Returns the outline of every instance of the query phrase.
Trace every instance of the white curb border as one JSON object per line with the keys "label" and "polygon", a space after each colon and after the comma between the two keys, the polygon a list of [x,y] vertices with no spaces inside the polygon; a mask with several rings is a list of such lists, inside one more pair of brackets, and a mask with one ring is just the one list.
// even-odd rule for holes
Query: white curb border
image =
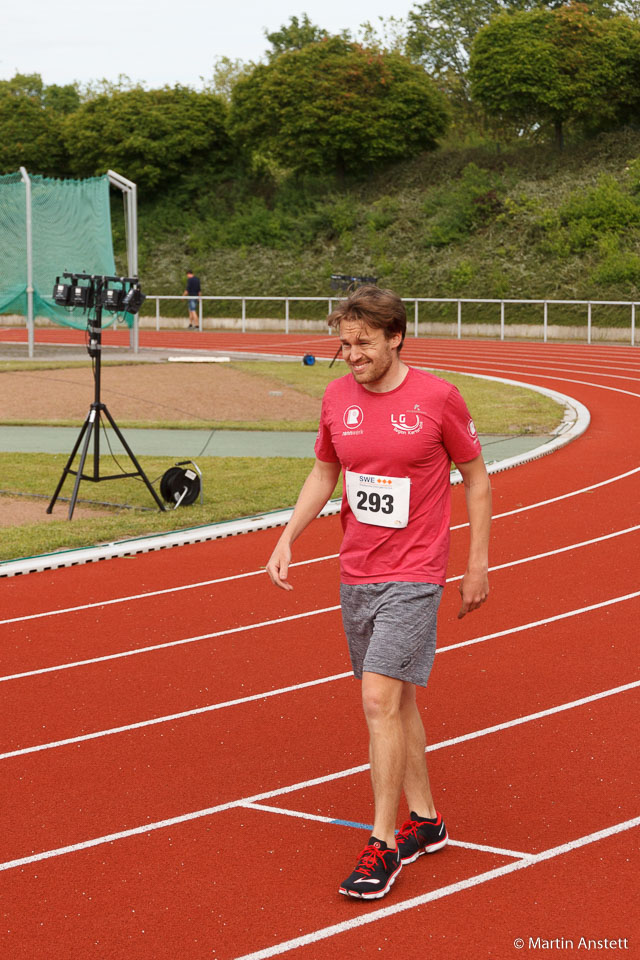
{"label": "white curb border", "polygon": [[[0,578],[73,566],[87,563],[228,537],[286,525],[292,513],[292,508],[220,523],[189,528],[177,531],[84,548],[39,555],[0,563]],[[565,407],[563,419],[552,435],[552,439],[530,451],[486,465],[490,474],[497,473],[542,457],[559,449],[583,434],[590,424],[590,413],[586,406],[567,395],[540,386],[503,378],[465,373],[464,375],[530,389],[549,397]],[[318,516],[326,516],[340,513],[341,499],[329,501]],[[451,485],[463,482],[458,470],[451,472]]]}

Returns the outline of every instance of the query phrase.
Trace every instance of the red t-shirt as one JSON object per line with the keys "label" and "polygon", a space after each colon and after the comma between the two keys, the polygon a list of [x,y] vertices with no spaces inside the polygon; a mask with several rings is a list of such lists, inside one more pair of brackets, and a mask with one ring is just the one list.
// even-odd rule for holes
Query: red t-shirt
{"label": "red t-shirt", "polygon": [[345,492],[342,499],[341,517],[344,535],[340,553],[341,581],[348,584],[399,581],[445,584],[449,547],[451,461],[462,463],[475,459],[482,452],[477,433],[463,398],[453,385],[422,370],[410,367],[403,383],[392,391],[378,393],[367,390],[349,374],[330,383],[325,392],[315,451],[318,459],[327,462],[339,461],[343,469],[357,473],[410,478],[411,484],[408,526],[396,529],[359,522],[350,509]]}

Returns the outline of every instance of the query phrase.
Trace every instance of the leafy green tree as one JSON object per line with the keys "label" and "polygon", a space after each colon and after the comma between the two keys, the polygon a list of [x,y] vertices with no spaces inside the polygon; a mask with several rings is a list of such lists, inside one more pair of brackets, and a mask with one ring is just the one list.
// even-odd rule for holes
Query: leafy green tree
{"label": "leafy green tree", "polygon": [[623,16],[601,19],[591,16],[584,4],[575,3],[555,10],[536,10],[500,15],[480,31],[473,46],[470,69],[473,96],[489,114],[499,120],[526,128],[536,125],[553,126],[557,146],[562,147],[565,125],[572,122],[589,125],[628,120],[640,103],[640,25]]}
{"label": "leafy green tree", "polygon": [[17,170],[21,166],[25,166],[29,172],[46,175],[61,176],[67,172],[67,157],[62,136],[63,115],[77,103],[78,95],[74,87],[46,87],[38,74],[23,75],[18,73],[12,79],[0,81],[0,172],[5,173]]}
{"label": "leafy green tree", "polygon": [[[567,0],[426,0],[416,5],[409,13],[406,46],[406,52],[415,61],[423,64],[445,90],[455,106],[467,119],[473,114],[469,84],[468,70],[471,51],[477,33],[495,17],[503,13],[514,13],[537,9],[549,9],[561,6]],[[601,17],[610,16],[615,12],[616,0],[589,0],[585,5],[591,14]],[[628,2],[640,5],[640,0],[628,0]]]}
{"label": "leafy green tree", "polygon": [[238,82],[233,92],[229,121],[232,134],[248,149],[260,150],[287,167],[306,172],[360,173],[374,166],[389,163],[433,147],[448,125],[444,99],[423,69],[398,54],[383,54],[364,49],[357,44],[335,37],[281,55],[268,65],[259,65],[249,77]]}
{"label": "leafy green tree", "polygon": [[244,61],[238,58],[233,59],[226,56],[218,56],[214,62],[212,78],[206,85],[205,89],[221,98],[225,104],[229,105],[233,88],[240,78],[248,76],[255,68],[256,64],[250,61]]}
{"label": "leafy green tree", "polygon": [[226,109],[220,98],[210,93],[200,93],[186,87],[177,86],[147,91],[141,87],[99,94],[88,100],[65,119],[65,134],[75,175],[90,176],[104,173],[109,168],[115,169],[145,188],[154,189],[194,167],[220,168],[230,161],[231,147],[225,126]]}
{"label": "leafy green tree", "polygon": [[307,14],[303,12],[301,20],[296,16],[290,17],[289,23],[281,26],[279,30],[271,32],[264,30],[266,38],[271,45],[271,49],[267,52],[268,59],[272,61],[285,52],[302,49],[306,45],[328,39],[330,35],[325,29],[313,24]]}
{"label": "leafy green tree", "polygon": [[407,55],[407,39],[408,25],[407,21],[395,16],[386,17],[378,16],[374,22],[365,21],[355,33],[354,39],[366,48],[385,53],[392,52]]}

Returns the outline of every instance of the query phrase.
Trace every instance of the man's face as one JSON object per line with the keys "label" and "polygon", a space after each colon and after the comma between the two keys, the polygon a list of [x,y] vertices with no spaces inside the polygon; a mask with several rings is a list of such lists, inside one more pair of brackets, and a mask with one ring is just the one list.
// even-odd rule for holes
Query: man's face
{"label": "man's face", "polygon": [[340,339],[342,347],[342,356],[357,382],[364,385],[380,385],[390,374],[394,374],[398,359],[397,349],[403,339],[398,333],[388,340],[385,336],[383,330],[369,327],[367,324],[356,321],[344,320],[340,324]]}

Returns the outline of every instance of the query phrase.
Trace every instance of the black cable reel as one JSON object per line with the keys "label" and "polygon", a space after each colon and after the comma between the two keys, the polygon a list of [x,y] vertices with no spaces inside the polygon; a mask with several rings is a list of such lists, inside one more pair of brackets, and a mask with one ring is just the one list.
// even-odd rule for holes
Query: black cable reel
{"label": "black cable reel", "polygon": [[200,495],[201,505],[203,501],[202,490],[202,474],[196,463],[191,460],[177,462],[177,464],[166,471],[162,477],[160,485],[160,494],[166,502],[174,504],[174,509],[180,506],[188,506],[193,504]]}

